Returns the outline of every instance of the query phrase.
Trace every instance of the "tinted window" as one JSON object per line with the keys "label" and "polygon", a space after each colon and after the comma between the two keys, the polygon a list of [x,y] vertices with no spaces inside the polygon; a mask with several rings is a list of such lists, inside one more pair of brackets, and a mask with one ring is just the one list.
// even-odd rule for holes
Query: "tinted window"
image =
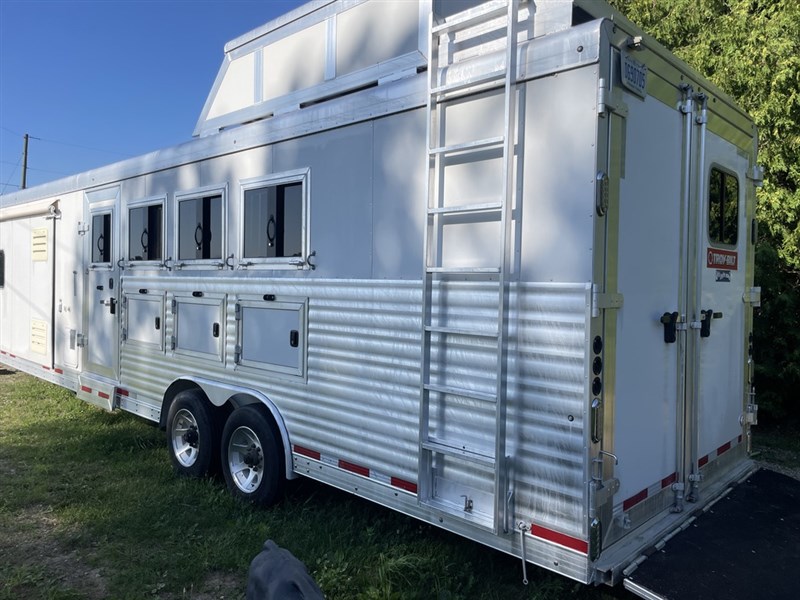
{"label": "tinted window", "polygon": [[302,194],[302,182],[291,183],[246,190],[244,196],[244,258],[269,258],[302,256],[302,229],[303,217]]}
{"label": "tinted window", "polygon": [[161,260],[163,256],[163,206],[159,204],[130,209],[129,214],[129,255],[131,261],[144,261]]}
{"label": "tinted window", "polygon": [[715,168],[711,170],[709,189],[709,206],[708,210],[709,232],[709,237],[712,242],[731,245],[735,245],[738,240],[738,220],[739,186],[737,178],[730,174]]}
{"label": "tinted window", "polygon": [[178,218],[179,226],[178,241],[179,247],[178,254],[179,260],[206,259],[221,259],[223,234],[222,227],[222,196],[212,196],[200,198],[184,200],[179,203],[179,213]]}
{"label": "tinted window", "polygon": [[92,219],[92,229],[91,233],[92,237],[92,263],[111,263],[112,234],[111,231],[111,213],[94,215]]}

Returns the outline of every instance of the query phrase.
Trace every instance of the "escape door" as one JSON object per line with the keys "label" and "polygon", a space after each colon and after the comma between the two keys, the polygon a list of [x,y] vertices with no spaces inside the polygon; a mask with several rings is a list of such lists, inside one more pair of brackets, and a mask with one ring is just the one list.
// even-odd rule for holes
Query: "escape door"
{"label": "escape door", "polygon": [[118,229],[117,190],[105,190],[102,197],[113,197],[94,201],[90,195],[87,200],[83,229],[84,243],[84,263],[86,267],[86,282],[84,316],[84,331],[85,371],[112,379],[118,380],[119,346],[119,275],[117,241]]}

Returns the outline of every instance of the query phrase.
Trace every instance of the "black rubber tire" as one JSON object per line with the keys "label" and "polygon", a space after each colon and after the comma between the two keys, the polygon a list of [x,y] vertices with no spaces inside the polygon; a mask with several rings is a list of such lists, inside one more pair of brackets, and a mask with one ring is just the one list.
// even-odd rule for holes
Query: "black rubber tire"
{"label": "black rubber tire", "polygon": [[167,443],[171,462],[176,473],[187,477],[200,478],[216,475],[219,468],[220,422],[213,407],[201,392],[194,390],[187,390],[178,393],[170,406],[166,426]]}
{"label": "black rubber tire", "polygon": [[247,405],[233,411],[225,424],[222,436],[221,453],[221,464],[223,475],[230,493],[236,497],[258,506],[270,506],[278,500],[285,481],[285,470],[283,446],[279,433],[272,418],[261,405]]}

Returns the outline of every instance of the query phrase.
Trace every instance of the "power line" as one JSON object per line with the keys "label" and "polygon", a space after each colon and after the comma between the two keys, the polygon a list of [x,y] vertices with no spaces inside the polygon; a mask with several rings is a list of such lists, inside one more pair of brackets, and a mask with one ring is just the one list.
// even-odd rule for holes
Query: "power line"
{"label": "power line", "polygon": [[39,141],[67,146],[74,147],[87,150],[95,151],[124,157],[128,158],[132,155],[115,151],[86,146],[72,143],[53,140],[46,138],[35,138],[31,136],[31,139],[35,139]]}
{"label": "power line", "polygon": [[[55,171],[46,169],[32,167],[28,166],[28,170],[30,170],[48,173],[60,175],[67,175],[67,173],[59,171]],[[10,161],[0,160],[0,161],[3,164],[13,165],[16,164]]]}
{"label": "power line", "polygon": [[[1,190],[0,189],[0,194],[1,194],[5,193],[5,189],[10,185],[10,181],[19,166],[22,157],[21,154],[17,162],[8,179]],[[16,186],[14,187],[18,187],[20,186]]]}
{"label": "power line", "polygon": [[20,133],[10,129],[4,126],[0,126],[0,128],[8,132],[18,136],[21,137],[24,135]]}

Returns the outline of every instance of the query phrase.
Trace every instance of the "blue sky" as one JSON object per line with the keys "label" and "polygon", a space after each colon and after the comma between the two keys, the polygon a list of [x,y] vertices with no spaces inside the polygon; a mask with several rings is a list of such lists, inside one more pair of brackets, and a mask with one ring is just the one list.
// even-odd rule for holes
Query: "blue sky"
{"label": "blue sky", "polygon": [[29,149],[27,187],[189,140],[223,58],[223,44],[304,3],[300,0],[264,0],[192,1],[188,0],[72,1],[0,0],[0,193],[16,192],[20,182],[23,133],[31,134]]}

